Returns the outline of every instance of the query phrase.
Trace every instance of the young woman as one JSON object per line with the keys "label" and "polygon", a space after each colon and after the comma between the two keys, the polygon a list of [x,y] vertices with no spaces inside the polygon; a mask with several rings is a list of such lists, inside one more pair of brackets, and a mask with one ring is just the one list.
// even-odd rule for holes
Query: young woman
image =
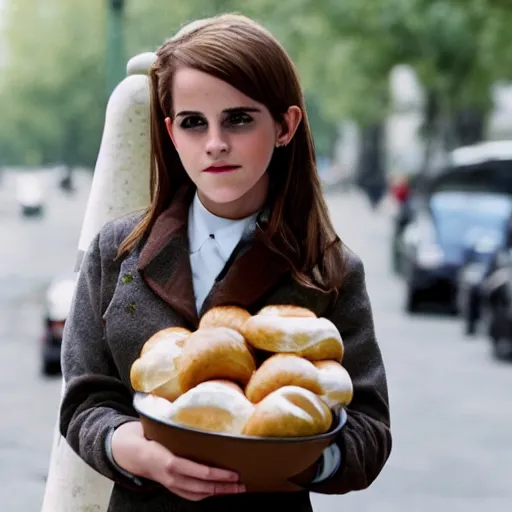
{"label": "young woman", "polygon": [[[312,511],[308,492],[342,494],[369,486],[383,468],[391,449],[387,387],[384,367],[376,340],[362,262],[340,242],[331,223],[322,194],[315,163],[314,149],[297,72],[283,48],[263,27],[240,15],[224,15],[189,25],[160,47],[150,73],[152,93],[151,117],[152,143],[151,205],[145,213],[134,214],[107,224],[93,241],[82,266],[74,302],[67,321],[63,347],[63,369],[67,387],[61,410],[61,431],[73,449],[92,467],[115,482],[109,508],[110,512],[205,511],[280,510]],[[339,328],[345,344],[343,364],[353,379],[354,395],[341,436],[315,464],[301,492],[248,494],[236,474],[177,457],[157,443],[146,440],[132,404],[133,394],[129,371],[146,339],[159,330],[173,325],[195,330],[202,315],[216,305],[238,305],[254,313],[268,304],[296,304],[328,318]]]}

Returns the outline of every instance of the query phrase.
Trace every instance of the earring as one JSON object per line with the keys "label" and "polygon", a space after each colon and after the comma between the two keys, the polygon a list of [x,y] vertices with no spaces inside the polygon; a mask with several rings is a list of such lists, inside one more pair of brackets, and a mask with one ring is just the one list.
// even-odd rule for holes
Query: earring
{"label": "earring", "polygon": [[277,148],[278,148],[282,147],[286,145],[285,143],[277,142],[275,146]]}

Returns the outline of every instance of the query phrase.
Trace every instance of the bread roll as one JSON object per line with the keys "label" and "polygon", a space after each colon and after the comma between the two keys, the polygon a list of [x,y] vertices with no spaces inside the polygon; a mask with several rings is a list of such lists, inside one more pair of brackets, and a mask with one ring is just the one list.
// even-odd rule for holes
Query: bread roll
{"label": "bread roll", "polygon": [[316,435],[327,432],[332,424],[332,413],[325,403],[318,396],[306,389],[296,386],[285,386],[271,393],[255,406],[254,412],[248,420],[242,431],[244,435],[267,437],[298,437]]}
{"label": "bread roll", "polygon": [[310,310],[306,308],[301,307],[292,305],[269,305],[271,306],[266,306],[259,311],[257,315],[268,315],[272,316],[293,317],[299,317],[316,318],[316,314]]}
{"label": "bread roll", "polygon": [[185,341],[190,331],[180,328],[172,328],[159,331],[145,343],[141,351],[141,356],[131,365],[130,376],[131,383],[134,390],[153,394],[171,401],[182,393],[177,378],[179,361]]}
{"label": "bread roll", "polygon": [[227,327],[240,332],[241,327],[245,322],[251,316],[249,312],[241,308],[234,306],[219,306],[211,309],[204,314],[199,323],[199,329],[215,327]]}
{"label": "bread roll", "polygon": [[248,319],[243,325],[242,333],[248,343],[259,349],[274,353],[293,353],[310,360],[333,360],[341,362],[343,355],[343,343],[339,332],[335,325],[326,318],[296,317],[265,314],[257,314]]}
{"label": "bread roll", "polygon": [[353,395],[353,385],[351,377],[345,368],[340,364],[334,361],[317,361],[313,363],[318,370],[318,382],[321,389],[320,396],[329,407],[334,408],[346,407],[352,401]]}
{"label": "bread roll", "polygon": [[188,337],[180,358],[180,366],[178,378],[180,382],[180,387],[185,392],[197,385],[208,380],[225,379],[237,383],[245,387],[256,368],[256,363],[242,335],[235,330],[223,327],[199,329]]}
{"label": "bread roll", "polygon": [[152,336],[143,346],[140,354],[141,356],[153,348],[158,346],[162,342],[175,342],[182,347],[187,336],[191,334],[191,331],[185,328],[181,327],[171,327],[159,331]]}
{"label": "bread roll", "polygon": [[230,382],[219,380],[213,380],[199,384],[182,395],[173,403],[169,420],[179,424],[198,429],[209,431],[236,435],[241,433],[243,428],[254,411],[254,406],[245,396],[240,387]]}
{"label": "bread roll", "polygon": [[245,389],[245,393],[248,399],[254,403],[258,403],[268,395],[279,388],[290,385],[300,386],[316,394],[321,394],[322,390],[318,377],[318,369],[308,360],[292,354],[275,354],[265,361],[256,371],[252,376]]}
{"label": "bread roll", "polygon": [[172,411],[172,403],[165,399],[149,394],[138,396],[135,397],[135,404],[138,410],[139,410],[146,415],[158,419],[167,420],[170,418]]}
{"label": "bread roll", "polygon": [[252,403],[258,403],[268,395],[279,388],[290,385],[302,387],[320,396],[329,408],[346,407],[352,399],[353,391],[352,381],[348,373],[337,361],[318,361],[313,363],[301,357],[290,354],[276,354],[267,359],[254,373],[245,389],[246,396]]}
{"label": "bread roll", "polygon": [[154,389],[151,393],[152,395],[163,398],[171,402],[172,402],[185,392],[185,390],[182,386],[178,378],[179,373],[175,372],[164,384]]}

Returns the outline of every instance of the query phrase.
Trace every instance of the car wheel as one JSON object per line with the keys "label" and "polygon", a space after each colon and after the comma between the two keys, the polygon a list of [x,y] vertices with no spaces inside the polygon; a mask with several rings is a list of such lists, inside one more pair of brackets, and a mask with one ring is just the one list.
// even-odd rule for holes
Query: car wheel
{"label": "car wheel", "polygon": [[399,275],[399,265],[397,252],[395,247],[393,247],[392,250],[392,271],[394,275]]}
{"label": "car wheel", "polygon": [[464,314],[465,326],[465,334],[470,336],[476,334],[478,322],[481,320],[481,311],[482,307],[481,305],[481,301],[478,295],[474,294],[469,296],[469,301],[466,308],[463,310]]}
{"label": "car wheel", "polygon": [[408,287],[407,292],[406,300],[405,309],[408,313],[413,313],[418,311],[418,309],[419,299],[417,290],[411,287]]}
{"label": "car wheel", "polygon": [[493,340],[493,354],[496,359],[503,360],[508,360],[512,359],[512,340],[502,337]]}
{"label": "car wheel", "polygon": [[476,321],[472,319],[465,319],[464,326],[465,326],[464,333],[467,336],[472,336],[476,334]]}
{"label": "car wheel", "polygon": [[448,305],[448,310],[447,310],[449,315],[454,317],[459,316],[460,311],[458,306],[455,300],[451,300]]}
{"label": "car wheel", "polygon": [[401,273],[400,250],[399,252],[398,242],[397,238],[394,238],[392,245],[392,253],[391,257],[392,261],[392,270],[395,275],[400,275]]}
{"label": "car wheel", "polygon": [[44,361],[42,371],[45,376],[53,376],[60,375],[61,373],[61,368],[60,363],[53,361]]}

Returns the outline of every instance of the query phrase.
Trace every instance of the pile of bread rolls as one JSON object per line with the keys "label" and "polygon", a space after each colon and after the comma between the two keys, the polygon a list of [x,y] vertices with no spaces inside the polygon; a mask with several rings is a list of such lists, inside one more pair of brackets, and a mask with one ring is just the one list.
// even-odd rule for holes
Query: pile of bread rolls
{"label": "pile of bread rolls", "polygon": [[341,364],[344,348],[339,331],[329,319],[317,317],[311,310],[293,306],[266,306],[254,315],[241,308],[228,306],[212,308],[203,316],[196,332],[174,327],[157,332],[145,343],[138,359],[132,364],[130,376],[134,390],[148,394],[161,418],[182,425],[208,431],[238,435],[273,437],[294,437],[316,435],[327,432],[332,427],[334,411],[349,404],[354,393],[351,378]]}

